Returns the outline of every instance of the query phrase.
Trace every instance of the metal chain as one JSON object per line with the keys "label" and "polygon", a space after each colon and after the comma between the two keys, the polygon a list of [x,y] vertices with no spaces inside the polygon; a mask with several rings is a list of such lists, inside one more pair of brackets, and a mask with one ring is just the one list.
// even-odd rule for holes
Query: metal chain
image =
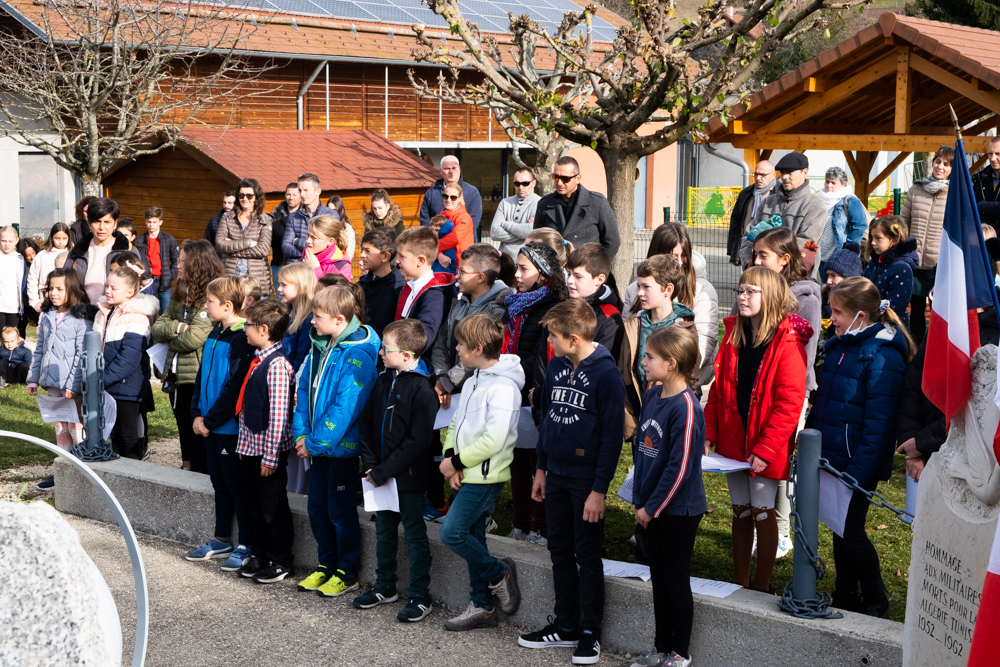
{"label": "metal chain", "polygon": [[[832,596],[827,592],[819,592],[816,598],[808,600],[799,600],[794,597],[792,590],[793,582],[789,581],[786,585],[778,604],[780,609],[796,617],[811,619],[821,618],[832,619],[843,618],[843,614],[829,609],[832,602]],[[791,490],[796,488],[797,470],[797,457],[794,453],[790,458],[790,469],[789,478],[785,493],[791,504],[790,518],[795,536],[794,544],[796,549],[804,550],[816,572],[818,582],[823,578],[826,572],[825,562],[811,546],[802,529],[795,502],[795,493]]]}
{"label": "metal chain", "polygon": [[819,468],[827,472],[839,480],[852,491],[864,494],[869,502],[876,507],[887,509],[895,514],[896,518],[911,526],[914,516],[904,509],[899,509],[891,505],[884,496],[876,491],[867,491],[859,485],[856,479],[849,475],[833,468],[825,458],[819,458]]}

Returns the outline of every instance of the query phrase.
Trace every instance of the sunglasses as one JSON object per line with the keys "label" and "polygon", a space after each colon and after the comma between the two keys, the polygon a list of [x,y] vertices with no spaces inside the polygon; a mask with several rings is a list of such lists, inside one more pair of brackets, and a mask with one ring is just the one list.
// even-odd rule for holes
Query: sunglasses
{"label": "sunglasses", "polygon": [[451,201],[455,201],[459,200],[461,196],[459,195],[448,195],[446,194],[442,197],[446,200]]}
{"label": "sunglasses", "polygon": [[556,181],[560,181],[564,184],[568,184],[579,175],[574,175],[570,176],[562,175],[552,174],[552,178],[554,182]]}
{"label": "sunglasses", "polygon": [[532,181],[528,181],[522,182],[518,181],[514,181],[513,183],[515,187],[526,187],[530,185],[531,185]]}
{"label": "sunglasses", "polygon": [[244,199],[249,200],[253,199],[255,198],[255,194],[239,193],[238,198],[242,200]]}

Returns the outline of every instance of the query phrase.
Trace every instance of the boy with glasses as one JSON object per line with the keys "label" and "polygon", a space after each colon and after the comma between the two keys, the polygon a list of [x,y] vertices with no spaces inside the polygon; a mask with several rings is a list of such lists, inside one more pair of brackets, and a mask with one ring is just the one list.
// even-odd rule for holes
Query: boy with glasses
{"label": "boy with glasses", "polygon": [[541,198],[534,192],[536,181],[530,169],[520,169],[515,172],[513,182],[515,194],[502,200],[499,204],[491,226],[491,239],[500,242],[499,249],[515,260],[519,250],[532,230],[537,205]]}

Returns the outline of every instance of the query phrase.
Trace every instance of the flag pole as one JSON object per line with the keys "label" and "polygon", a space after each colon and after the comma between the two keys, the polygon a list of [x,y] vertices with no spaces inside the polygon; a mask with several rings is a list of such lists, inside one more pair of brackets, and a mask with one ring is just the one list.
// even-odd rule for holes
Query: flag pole
{"label": "flag pole", "polygon": [[955,130],[956,137],[957,141],[962,141],[962,137],[961,126],[959,123],[957,115],[952,105],[949,102],[949,107],[952,120]]}

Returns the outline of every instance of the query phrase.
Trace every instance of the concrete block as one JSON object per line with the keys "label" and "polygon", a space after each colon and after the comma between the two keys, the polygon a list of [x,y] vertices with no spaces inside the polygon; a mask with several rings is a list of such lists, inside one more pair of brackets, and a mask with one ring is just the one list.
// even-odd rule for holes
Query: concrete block
{"label": "concrete block", "polygon": [[[699,664],[717,667],[764,665],[778,667],[870,665],[876,667],[902,664],[902,624],[848,613],[840,620],[797,620],[778,610],[775,597],[742,589],[725,599],[695,596],[694,627],[691,649]],[[132,460],[123,459],[91,466],[118,497],[135,529],[194,545],[210,537],[214,527],[213,491],[208,476]],[[638,654],[649,650],[655,633],[651,583],[607,577],[603,645],[614,652]],[[523,596],[519,613],[505,621],[525,628],[540,629],[553,612],[553,589],[550,559],[546,548],[491,535],[487,537],[491,554],[514,559]],[[438,524],[427,524],[433,561],[431,592],[435,600],[456,610],[468,603],[469,584],[466,563],[440,544]],[[110,512],[88,482],[68,464],[56,460],[56,507],[61,511],[111,523]],[[316,544],[309,526],[306,496],[289,494],[295,532],[294,553],[296,567],[306,570],[317,565]],[[358,508],[362,531],[362,582],[372,582],[375,568],[375,527],[370,514]],[[407,550],[400,528],[399,589],[402,595],[409,579]]]}

